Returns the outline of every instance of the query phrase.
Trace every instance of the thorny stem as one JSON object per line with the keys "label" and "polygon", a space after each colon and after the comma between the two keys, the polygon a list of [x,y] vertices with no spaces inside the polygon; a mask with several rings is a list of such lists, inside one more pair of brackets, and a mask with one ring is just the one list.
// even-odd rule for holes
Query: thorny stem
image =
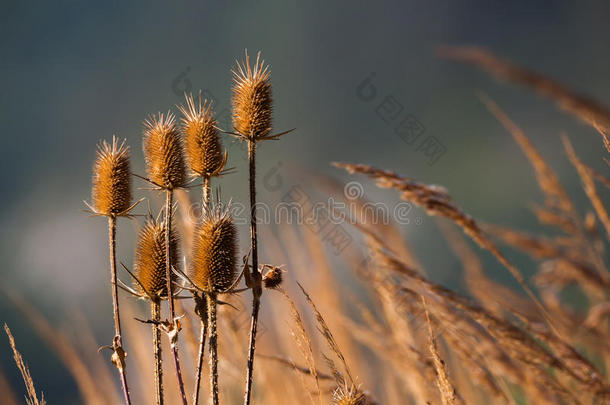
{"label": "thorny stem", "polygon": [[172,202],[173,192],[169,188],[166,192],[166,200],[165,241],[166,276],[169,309],[169,320],[176,329],[172,332],[176,334],[174,339],[170,343],[172,350],[178,383],[180,390],[181,397],[183,405],[188,405],[186,397],[182,375],[180,365],[177,344],[178,324],[175,320],[174,300],[173,299],[171,260],[170,243],[170,232],[172,224]]}
{"label": "thorny stem", "polygon": [[205,175],[202,177],[203,181],[203,188],[202,199],[203,205],[202,210],[209,205],[210,198],[211,192],[211,180],[209,176]]}
{"label": "thorny stem", "polygon": [[113,345],[117,359],[116,365],[120,375],[125,402],[127,405],[131,404],[130,396],[126,376],[124,364],[124,353],[122,347],[119,305],[118,296],[118,289],[116,265],[116,216],[108,216],[109,234],[109,246],[110,256],[111,278],[115,334]]}
{"label": "thorny stem", "polygon": [[210,351],[210,391],[212,395],[212,405],[219,405],[218,365],[218,356],[217,343],[218,339],[217,332],[217,312],[216,314],[217,306],[215,292],[206,294],[207,299],[208,319],[208,327],[210,331],[209,345]]}
{"label": "thorny stem", "polygon": [[[198,361],[196,370],[194,391],[193,396],[193,405],[198,405],[199,401],[199,394],[201,379],[201,375],[205,350],[205,344],[207,333],[207,316],[206,301],[203,295],[200,299],[197,295],[194,295],[197,311],[200,317],[200,335],[199,348]],[[204,175],[203,178],[202,203],[203,203],[202,212],[209,204],[211,189],[211,180],[209,176]]]}
{"label": "thorny stem", "polygon": [[207,323],[207,314],[206,301],[204,297],[199,298],[199,296],[195,295],[196,307],[196,311],[200,317],[200,333],[199,352],[195,380],[195,384],[193,396],[193,405],[198,405],[199,401],[199,394],[201,379],[201,375],[205,350],[205,344],[207,333],[208,324]]}
{"label": "thorny stem", "polygon": [[251,223],[250,225],[251,235],[252,268],[251,273],[245,272],[247,285],[252,288],[253,298],[249,350],[247,368],[245,397],[244,398],[244,404],[249,405],[250,402],[253,378],[254,356],[255,351],[258,317],[260,306],[260,297],[262,293],[261,275],[258,270],[257,233],[256,222],[256,196],[255,173],[255,160],[256,144],[254,140],[248,140],[249,172],[250,203]]}
{"label": "thorny stem", "polygon": [[156,404],[159,405],[164,405],[163,390],[163,376],[162,359],[161,336],[161,331],[158,326],[160,319],[160,300],[157,298],[151,302],[151,317],[154,322],[152,325],[153,339],[155,366],[155,378]]}

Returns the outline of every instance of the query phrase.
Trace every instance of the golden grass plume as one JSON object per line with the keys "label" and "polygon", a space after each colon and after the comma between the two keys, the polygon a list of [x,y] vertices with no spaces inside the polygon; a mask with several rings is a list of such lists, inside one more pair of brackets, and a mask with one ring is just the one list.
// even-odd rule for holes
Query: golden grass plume
{"label": "golden grass plume", "polygon": [[4,324],[4,328],[9,340],[10,345],[13,352],[13,356],[15,361],[24,381],[26,388],[26,394],[27,392],[26,401],[27,405],[43,405],[47,403],[44,398],[44,394],[41,395],[41,399],[39,401],[36,391],[33,380],[31,376],[30,372],[21,355],[17,349],[14,338],[8,326],[9,325]]}

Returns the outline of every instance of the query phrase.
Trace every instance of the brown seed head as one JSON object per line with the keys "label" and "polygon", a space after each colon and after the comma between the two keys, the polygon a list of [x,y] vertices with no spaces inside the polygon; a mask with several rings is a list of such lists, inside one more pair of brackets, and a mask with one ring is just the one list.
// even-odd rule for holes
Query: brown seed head
{"label": "brown seed head", "polygon": [[197,287],[205,291],[214,291],[219,292],[224,291],[231,287],[236,278],[237,231],[229,212],[218,206],[204,210],[203,219],[196,232],[193,246],[192,265],[190,272],[190,279]]}
{"label": "brown seed head", "polygon": [[147,165],[147,170],[150,180],[167,189],[172,189],[184,186],[186,178],[182,144],[175,122],[174,115],[168,112],[166,115],[159,113],[158,116],[152,116],[144,122],[145,128],[144,134],[143,147]]}
{"label": "brown seed head", "polygon": [[124,214],[129,209],[131,202],[131,180],[129,158],[129,148],[124,141],[119,144],[117,138],[113,137],[112,145],[104,141],[99,146],[93,172],[92,203],[96,212],[107,216],[112,216]]}
{"label": "brown seed head", "polygon": [[260,52],[258,53],[255,65],[251,67],[247,51],[244,64],[237,63],[237,69],[233,70],[234,82],[232,99],[233,109],[233,124],[236,130],[239,134],[252,141],[256,141],[261,139],[270,134],[272,123],[272,93],[270,79],[270,72],[268,68],[260,58]]}
{"label": "brown seed head", "polygon": [[348,388],[346,387],[338,387],[333,393],[333,403],[336,405],[367,405],[367,399],[365,395],[355,387]]}
{"label": "brown seed head", "polygon": [[179,107],[183,115],[181,120],[182,124],[182,129],[185,140],[185,149],[188,162],[190,169],[199,176],[204,176],[211,177],[219,174],[223,168],[226,161],[222,151],[217,127],[216,129],[217,122],[212,113],[211,104],[204,100],[202,104],[201,93],[197,104],[192,95],[186,96],[186,106]]}
{"label": "brown seed head", "polygon": [[[152,297],[167,297],[166,272],[166,254],[165,243],[164,222],[149,218],[141,228],[138,235],[138,241],[136,249],[134,270],[136,276],[141,284],[141,286],[137,283],[136,287],[141,292]],[[170,233],[170,245],[171,263],[176,263],[178,255],[178,239],[176,233],[172,230]],[[145,291],[141,291],[143,286]]]}
{"label": "brown seed head", "polygon": [[280,286],[283,280],[283,276],[282,275],[283,271],[280,267],[274,266],[268,266],[269,270],[263,277],[263,281],[265,288],[270,289],[276,288]]}

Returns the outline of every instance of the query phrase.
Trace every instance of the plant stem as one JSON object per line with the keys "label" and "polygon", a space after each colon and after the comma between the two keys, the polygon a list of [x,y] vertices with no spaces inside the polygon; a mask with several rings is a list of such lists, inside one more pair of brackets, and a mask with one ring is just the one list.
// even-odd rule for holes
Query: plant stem
{"label": "plant stem", "polygon": [[151,301],[151,317],[154,322],[152,326],[154,351],[155,367],[155,380],[156,402],[157,405],[164,405],[163,390],[163,377],[162,358],[161,335],[161,331],[158,326],[160,319],[160,299]]}
{"label": "plant stem", "polygon": [[203,186],[202,199],[203,205],[202,210],[209,205],[210,198],[211,192],[211,180],[209,176],[204,175],[202,178],[203,182]]}
{"label": "plant stem", "polygon": [[252,263],[251,274],[246,273],[246,281],[248,286],[252,288],[253,300],[248,358],[244,404],[249,405],[250,403],[253,379],[254,355],[255,351],[258,317],[260,306],[260,297],[262,293],[261,276],[258,269],[257,232],[256,207],[255,160],[256,144],[254,140],[248,141],[249,173],[250,205],[251,222],[250,226]]}
{"label": "plant stem", "polygon": [[[199,394],[201,379],[201,375],[205,350],[205,344],[208,326],[207,323],[207,311],[206,300],[203,296],[200,298],[196,295],[194,295],[197,311],[200,317],[200,336],[198,361],[196,371],[194,392],[193,395],[193,405],[198,405],[199,401]],[[202,208],[202,212],[209,204],[211,192],[211,181],[210,176],[202,176],[203,181],[202,200],[203,205]]]}
{"label": "plant stem", "polygon": [[[111,278],[113,305],[115,335],[113,347],[115,348],[115,355],[117,346],[122,350],[122,343],[118,294],[118,288],[116,266],[116,216],[108,216],[109,234],[109,246],[110,256]],[[130,396],[124,367],[120,365],[120,361],[117,365],[120,375],[125,402],[127,405],[131,404]]]}
{"label": "plant stem", "polygon": [[198,315],[199,313],[201,327],[200,332],[199,353],[196,373],[196,377],[193,398],[193,405],[198,405],[199,401],[199,394],[201,379],[201,375],[205,350],[205,344],[207,333],[208,322],[206,301],[204,297],[199,298],[199,297],[195,295],[196,306]]}
{"label": "plant stem", "polygon": [[211,293],[206,294],[207,299],[208,319],[208,327],[210,331],[209,343],[210,351],[210,391],[212,395],[212,405],[219,405],[218,365],[218,354],[217,345],[218,341],[217,332],[217,314],[216,312],[217,306],[215,293],[209,292]]}
{"label": "plant stem", "polygon": [[[166,277],[170,319],[169,320],[173,325],[174,328],[178,328],[175,318],[174,302],[173,298],[171,261],[170,242],[170,232],[172,224],[172,203],[173,191],[168,189],[166,192],[166,212],[165,229]],[[188,405],[186,397],[182,375],[180,366],[177,343],[178,330],[174,330],[175,338],[170,340],[179,388],[183,405]]]}

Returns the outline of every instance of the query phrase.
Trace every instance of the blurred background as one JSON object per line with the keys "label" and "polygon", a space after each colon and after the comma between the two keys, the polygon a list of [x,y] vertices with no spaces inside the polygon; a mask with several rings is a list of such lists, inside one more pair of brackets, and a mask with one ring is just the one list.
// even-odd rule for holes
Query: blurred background
{"label": "blurred background", "polygon": [[[231,69],[247,48],[251,56],[260,50],[272,70],[276,131],[297,129],[280,140],[263,144],[258,155],[262,202],[277,203],[296,185],[315,193],[317,185],[310,175],[334,177],[342,182],[359,180],[367,198],[393,206],[398,202],[395,192],[379,190],[364,178],[352,178],[329,165],[332,160],[365,163],[388,169],[424,182],[445,185],[462,208],[476,218],[529,231],[538,231],[530,206],[541,199],[531,167],[512,139],[480,102],[476,93],[483,90],[519,124],[556,171],[584,214],[589,208],[575,172],[565,156],[558,134],[564,132],[571,138],[580,157],[594,168],[605,168],[601,138],[591,128],[557,110],[553,104],[520,87],[499,83],[472,67],[437,58],[436,49],[445,44],[483,46],[512,61],[543,73],[610,106],[609,3],[601,1],[436,2],[390,1],[368,2],[307,2],[258,0],[251,2],[192,1],[162,2],[3,2],[0,17],[1,137],[2,141],[0,219],[1,284],[23,296],[58,327],[84,316],[92,325],[98,345],[111,342],[111,306],[107,265],[107,227],[104,219],[87,217],[82,200],[89,200],[91,172],[97,142],[116,134],[130,143],[135,173],[145,173],[141,145],[142,122],[149,114],[172,109],[183,100],[183,92],[203,90],[206,97],[214,99],[221,126],[230,109]],[[9,324],[37,385],[50,403],[77,404],[76,387],[66,370],[4,296],[0,295],[0,321]],[[460,269],[431,218],[414,208],[411,222],[402,228],[432,279],[461,290]],[[229,137],[224,139],[235,173],[221,180],[223,197],[247,202],[246,153]],[[122,220],[119,225],[119,259],[131,265],[137,221]],[[0,370],[19,393],[22,386],[6,338],[0,338]],[[395,129],[404,120],[419,132],[418,141],[410,144]],[[512,286],[504,270],[485,254],[488,273]],[[528,262],[523,256],[510,256],[528,275]],[[436,154],[418,146],[426,139],[434,144]],[[242,247],[247,245],[247,228],[242,227]],[[263,251],[264,260],[273,262],[273,252]],[[153,207],[159,207],[159,196],[152,194]],[[146,186],[134,179],[134,186]]]}

